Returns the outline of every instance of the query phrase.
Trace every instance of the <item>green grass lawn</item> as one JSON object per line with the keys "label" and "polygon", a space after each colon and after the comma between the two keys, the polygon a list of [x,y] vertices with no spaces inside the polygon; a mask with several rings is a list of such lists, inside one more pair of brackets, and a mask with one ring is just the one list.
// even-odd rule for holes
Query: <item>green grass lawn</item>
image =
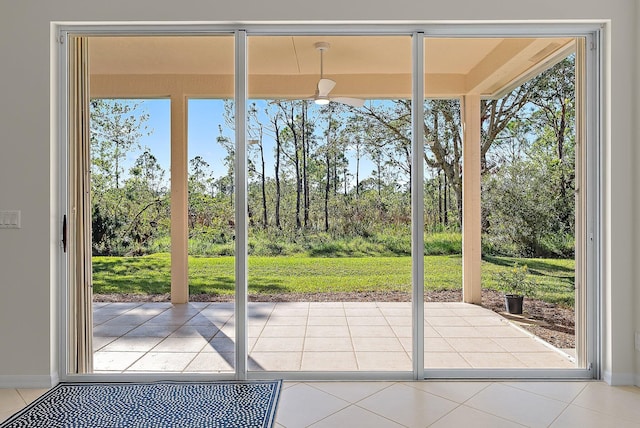
{"label": "green grass lawn", "polygon": [[[271,293],[340,292],[381,290],[410,291],[411,281],[411,257],[353,257],[329,258],[298,255],[294,256],[250,256],[249,261],[249,293]],[[170,289],[170,254],[160,253],[142,257],[93,257],[94,293],[99,294],[115,293],[156,294],[168,293]],[[543,300],[573,307],[574,287],[574,261],[557,259],[517,259],[502,257],[486,257],[482,264],[483,287],[496,289],[495,276],[499,271],[508,269],[515,261],[527,265],[537,281],[538,297]],[[189,257],[189,278],[190,294],[232,294],[234,290],[234,257]],[[430,289],[461,289],[462,268],[460,255],[425,256],[425,288]]]}

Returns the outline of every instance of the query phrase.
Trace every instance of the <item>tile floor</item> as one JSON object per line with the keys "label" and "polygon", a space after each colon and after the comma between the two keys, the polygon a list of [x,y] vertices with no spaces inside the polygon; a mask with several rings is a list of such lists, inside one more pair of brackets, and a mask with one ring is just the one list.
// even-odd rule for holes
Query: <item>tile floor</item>
{"label": "tile floor", "polygon": [[[406,302],[295,302],[291,303],[249,303],[249,369],[254,370],[295,371],[411,371],[411,304]],[[96,303],[94,309],[94,371],[99,373],[168,372],[233,372],[235,325],[233,303],[194,303],[182,305],[163,303]],[[430,303],[425,303],[425,366],[429,368],[570,368],[574,365],[569,355],[546,344],[490,310],[464,303]]]}
{"label": "tile floor", "polygon": [[[611,387],[601,382],[502,382],[426,381],[415,382],[285,382],[276,418],[276,428],[321,427],[366,427],[370,428],[383,427],[538,427],[580,428],[597,427],[640,427],[640,387]],[[42,394],[46,390],[14,389],[0,389],[0,421],[4,420]]]}

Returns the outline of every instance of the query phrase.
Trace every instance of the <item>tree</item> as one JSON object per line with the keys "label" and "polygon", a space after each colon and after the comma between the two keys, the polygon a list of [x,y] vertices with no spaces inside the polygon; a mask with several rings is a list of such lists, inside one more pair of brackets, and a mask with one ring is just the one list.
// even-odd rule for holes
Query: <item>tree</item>
{"label": "tree", "polygon": [[[128,184],[123,187],[123,180],[130,180],[125,176],[124,161],[130,152],[140,147],[139,139],[146,133],[150,133],[145,124],[148,120],[148,114],[142,112],[140,103],[118,100],[95,99],[90,102],[90,145],[92,188],[91,192],[92,202],[92,216],[93,250],[94,254],[119,254],[127,251],[133,242],[140,242],[140,239],[133,239],[132,234],[135,228],[131,224],[132,219],[137,222],[135,215],[137,211],[133,209],[130,202],[133,198],[134,190],[139,190],[141,186]],[[160,171],[154,166],[151,158],[143,156],[131,172],[134,181],[142,179],[136,174],[147,174],[155,179],[158,187]]]}

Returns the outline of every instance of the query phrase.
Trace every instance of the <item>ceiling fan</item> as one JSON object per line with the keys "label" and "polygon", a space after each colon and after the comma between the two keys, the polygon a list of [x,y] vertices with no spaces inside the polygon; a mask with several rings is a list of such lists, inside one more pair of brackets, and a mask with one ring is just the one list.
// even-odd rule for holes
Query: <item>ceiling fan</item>
{"label": "ceiling fan", "polygon": [[320,53],[320,79],[318,82],[316,92],[312,98],[317,105],[326,105],[331,101],[338,102],[355,107],[362,107],[364,104],[364,100],[359,98],[343,97],[330,97],[329,94],[336,84],[333,80],[324,78],[323,73],[323,53],[330,48],[330,44],[326,42],[318,42],[313,45]]}

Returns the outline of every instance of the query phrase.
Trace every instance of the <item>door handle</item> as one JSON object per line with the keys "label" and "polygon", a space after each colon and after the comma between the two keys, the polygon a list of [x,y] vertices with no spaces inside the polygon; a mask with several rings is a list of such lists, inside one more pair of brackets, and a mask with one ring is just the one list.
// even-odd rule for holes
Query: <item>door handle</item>
{"label": "door handle", "polygon": [[67,253],[67,218],[66,213],[64,216],[63,214],[62,233],[62,240],[63,252]]}

